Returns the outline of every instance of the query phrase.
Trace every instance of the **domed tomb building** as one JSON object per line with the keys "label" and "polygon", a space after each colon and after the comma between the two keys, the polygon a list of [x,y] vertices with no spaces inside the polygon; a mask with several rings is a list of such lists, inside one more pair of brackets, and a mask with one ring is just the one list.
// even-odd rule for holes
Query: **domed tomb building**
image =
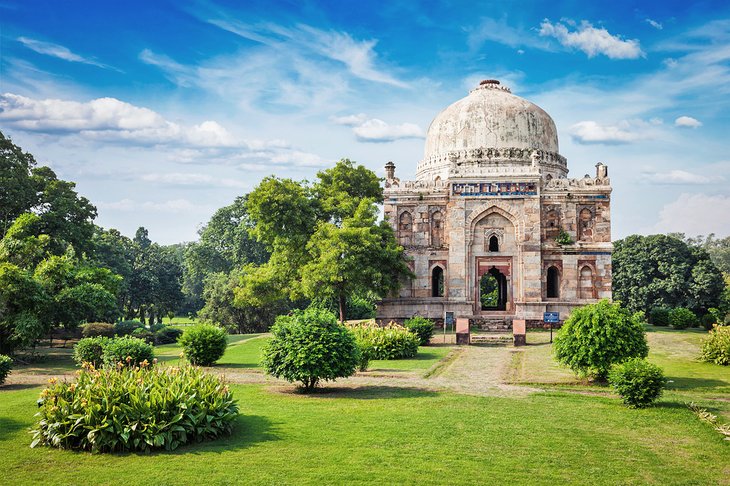
{"label": "domed tomb building", "polygon": [[513,319],[526,319],[528,327],[542,321],[544,311],[558,311],[564,320],[573,307],[611,297],[610,182],[605,164],[597,163],[595,177],[569,178],[566,159],[560,155],[555,122],[542,108],[513,94],[496,80],[485,80],[465,97],[439,113],[428,128],[423,159],[418,164],[415,181],[402,181],[395,176],[395,165],[390,161],[386,166],[384,211],[405,251],[415,277],[404,283],[398,296],[382,300],[378,308],[378,320],[401,320],[418,314],[441,322],[448,311],[455,318],[470,318],[473,325],[488,329],[510,329]]}

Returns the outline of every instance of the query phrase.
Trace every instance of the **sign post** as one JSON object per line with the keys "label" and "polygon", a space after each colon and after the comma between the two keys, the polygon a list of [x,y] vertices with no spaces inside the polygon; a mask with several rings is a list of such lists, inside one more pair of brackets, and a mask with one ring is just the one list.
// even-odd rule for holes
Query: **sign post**
{"label": "sign post", "polygon": [[559,312],[544,312],[543,321],[550,324],[550,343],[554,342],[553,341],[553,323],[559,323]]}
{"label": "sign post", "polygon": [[453,329],[455,324],[454,313],[455,312],[446,311],[445,313],[443,330],[444,332],[444,337],[443,342],[446,343],[446,338],[447,326],[451,325]]}

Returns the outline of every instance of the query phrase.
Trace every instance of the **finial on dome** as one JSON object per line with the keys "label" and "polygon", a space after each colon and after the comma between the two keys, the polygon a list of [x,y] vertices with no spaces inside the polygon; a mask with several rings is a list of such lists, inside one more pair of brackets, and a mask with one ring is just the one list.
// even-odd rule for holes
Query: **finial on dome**
{"label": "finial on dome", "polygon": [[479,84],[476,89],[492,89],[499,90],[511,93],[511,91],[508,87],[501,85],[500,81],[495,79],[483,79]]}

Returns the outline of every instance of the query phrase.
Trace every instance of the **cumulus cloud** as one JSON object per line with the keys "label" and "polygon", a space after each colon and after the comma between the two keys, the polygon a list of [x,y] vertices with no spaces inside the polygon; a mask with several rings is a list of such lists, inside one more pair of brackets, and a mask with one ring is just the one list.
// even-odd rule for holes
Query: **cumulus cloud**
{"label": "cumulus cloud", "polygon": [[246,188],[250,185],[240,180],[213,177],[206,174],[192,173],[166,172],[168,173],[154,173],[144,174],[139,177],[142,181],[151,183],[175,186],[226,187],[237,188]]}
{"label": "cumulus cloud", "polygon": [[703,125],[699,120],[692,117],[686,116],[681,116],[676,119],[674,123],[676,127],[693,128],[697,128]]}
{"label": "cumulus cloud", "polygon": [[662,30],[663,29],[663,25],[659,22],[649,18],[646,18],[645,21],[647,23],[651,26],[658,30]]}
{"label": "cumulus cloud", "polygon": [[125,212],[139,211],[143,211],[167,213],[197,213],[206,212],[208,208],[203,208],[193,203],[186,199],[177,199],[159,202],[151,201],[136,201],[126,198],[118,201],[110,202],[99,202],[95,205],[100,209]]}
{"label": "cumulus cloud", "polygon": [[672,170],[665,172],[645,172],[641,175],[646,182],[657,184],[667,184],[700,185],[713,183],[723,179],[718,177],[712,178],[682,170]]}
{"label": "cumulus cloud", "polygon": [[691,235],[716,233],[720,238],[730,235],[730,196],[724,195],[712,195],[683,193],[674,201],[663,206],[659,213],[659,219],[652,231],[663,233],[680,232]]}
{"label": "cumulus cloud", "polygon": [[580,144],[604,144],[609,145],[626,144],[648,138],[648,135],[643,130],[647,124],[643,123],[632,123],[628,121],[623,121],[616,125],[602,125],[594,121],[582,121],[570,127],[569,132],[573,140]]}
{"label": "cumulus cloud", "polygon": [[369,118],[366,114],[360,113],[360,114],[335,117],[337,116],[330,117],[331,121],[336,124],[351,127],[358,141],[365,142],[379,143],[392,142],[400,139],[419,138],[423,138],[424,134],[420,127],[414,123],[391,124],[376,118]]}
{"label": "cumulus cloud", "polygon": [[107,69],[115,69],[110,66],[99,62],[91,58],[84,57],[75,53],[63,46],[26,37],[19,37],[17,40],[26,47],[40,54],[46,55],[71,62],[76,62],[95,66]]}
{"label": "cumulus cloud", "polygon": [[546,18],[540,25],[539,35],[546,37],[553,37],[562,45],[566,47],[581,50],[591,58],[601,54],[611,59],[634,59],[645,56],[637,39],[625,40],[620,36],[611,34],[604,28],[597,28],[587,21],[582,21],[573,32],[566,25],[560,22],[552,23]]}

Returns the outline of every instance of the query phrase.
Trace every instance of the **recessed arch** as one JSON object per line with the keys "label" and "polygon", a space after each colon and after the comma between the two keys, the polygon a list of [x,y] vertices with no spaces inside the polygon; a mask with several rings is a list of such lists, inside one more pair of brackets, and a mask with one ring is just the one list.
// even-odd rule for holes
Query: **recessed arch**
{"label": "recessed arch", "polygon": [[551,266],[547,268],[546,291],[546,298],[560,298],[560,272],[556,266]]}
{"label": "recessed arch", "polygon": [[399,217],[398,233],[400,244],[404,246],[410,245],[412,244],[413,228],[413,218],[410,212],[404,211]]}
{"label": "recessed arch", "polygon": [[431,272],[431,297],[444,297],[445,293],[445,286],[444,269],[439,265],[435,265]]}
{"label": "recessed arch", "polygon": [[584,299],[591,299],[595,298],[594,273],[593,269],[587,264],[581,267],[579,274],[579,298]]}
{"label": "recessed arch", "polygon": [[499,252],[499,240],[498,236],[493,234],[489,237],[488,244],[488,251],[491,252]]}
{"label": "recessed arch", "polygon": [[496,213],[506,218],[511,223],[514,228],[516,241],[520,241],[520,235],[523,233],[520,221],[512,215],[504,204],[500,202],[490,202],[492,203],[482,205],[474,209],[467,218],[465,224],[469,231],[467,235],[467,243],[471,243],[473,238],[475,226],[483,219],[492,213]]}

